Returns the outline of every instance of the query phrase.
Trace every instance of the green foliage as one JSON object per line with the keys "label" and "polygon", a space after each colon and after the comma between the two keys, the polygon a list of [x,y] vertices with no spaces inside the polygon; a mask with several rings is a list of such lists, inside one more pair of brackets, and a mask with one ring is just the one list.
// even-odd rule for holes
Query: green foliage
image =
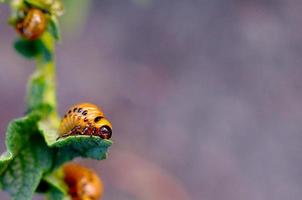
{"label": "green foliage", "polygon": [[[31,200],[35,191],[47,193],[48,200],[68,199],[67,190],[60,167],[63,164],[77,157],[81,157],[101,160],[107,157],[108,148],[112,145],[112,141],[93,136],[71,136],[57,140],[58,136],[58,128],[60,120],[57,113],[56,104],[56,92],[55,69],[55,42],[60,39],[60,35],[57,17],[53,15],[50,18],[47,31],[38,40],[30,41],[23,39],[18,39],[14,45],[16,51],[26,58],[36,60],[36,69],[28,81],[28,92],[26,102],[26,116],[11,121],[6,132],[6,143],[7,151],[0,156],[0,184],[1,188],[9,193],[12,199],[21,200]],[[28,3],[36,5],[44,0],[26,0]],[[12,6],[13,10],[20,6]]]}
{"label": "green foliage", "polygon": [[14,44],[15,50],[23,56],[30,59],[33,58],[39,54],[39,48],[38,50],[39,45],[38,44],[37,45],[38,41],[29,41],[22,38],[21,38],[14,42]]}
{"label": "green foliage", "polygon": [[23,1],[30,5],[34,7],[40,8],[40,9],[48,11],[51,15],[60,16],[63,14],[64,10],[63,5],[61,1],[62,0],[25,0]]}
{"label": "green foliage", "polygon": [[76,157],[85,157],[100,160],[107,158],[107,153],[106,153],[109,147],[111,146],[112,142],[109,140],[105,140],[98,138],[100,137],[80,136],[73,136],[61,140],[57,142],[52,146],[57,147],[57,150],[55,156],[55,160],[54,167],[60,166],[61,165],[67,161],[71,160]]}
{"label": "green foliage", "polygon": [[17,200],[22,199],[32,199],[33,194],[39,183],[41,179],[44,172],[50,168],[51,164],[51,154],[48,154],[49,150],[45,144],[42,138],[34,137],[30,139],[36,143],[29,146],[24,146],[9,164],[8,167],[1,177],[1,181],[3,189],[9,192],[12,198]]}
{"label": "green foliage", "polygon": [[59,136],[56,130],[55,126],[50,123],[49,119],[39,121],[38,126],[43,135],[48,146],[56,150],[54,156],[54,160],[53,167],[55,168],[61,165],[67,161],[71,160],[76,157],[85,157],[100,160],[107,158],[107,154],[108,148],[112,145],[112,141],[110,140],[101,139],[100,137],[79,135],[77,136],[71,136],[57,140]]}
{"label": "green foliage", "polygon": [[9,124],[6,136],[6,143],[8,151],[7,152],[10,156],[5,159],[0,160],[1,173],[0,180],[2,188],[10,193],[12,199],[31,199],[32,196],[41,179],[44,172],[50,169],[52,165],[53,156],[52,149],[48,148],[42,137],[39,133],[36,125],[38,120],[42,117],[42,113],[34,112],[24,117],[13,121]]}
{"label": "green foliage", "polygon": [[69,200],[71,199],[62,192],[58,189],[54,187],[51,187],[48,192],[47,194],[48,200]]}
{"label": "green foliage", "polygon": [[51,1],[43,0],[25,0],[25,2],[38,8],[44,9],[48,9],[50,7],[48,2],[52,2]]}
{"label": "green foliage", "polygon": [[[51,61],[52,59],[52,49],[47,49],[50,48],[45,45],[48,44],[41,40],[43,39],[47,41],[46,42],[50,39],[51,39],[48,33],[45,33],[42,37],[42,38],[37,40],[31,41],[21,38],[17,39],[14,44],[15,50],[20,54],[26,58],[30,59],[39,57],[43,57],[44,61]],[[56,39],[60,36],[56,36],[55,39]]]}
{"label": "green foliage", "polygon": [[59,169],[48,175],[44,176],[43,180],[48,184],[49,188],[47,192],[48,193],[47,195],[49,200],[69,199],[67,193],[68,193],[68,189],[66,185],[65,186],[63,170],[60,167]]}
{"label": "green foliage", "polygon": [[49,19],[48,30],[56,40],[60,40],[60,34],[61,36],[60,31],[59,24],[58,20],[56,16],[53,16]]}

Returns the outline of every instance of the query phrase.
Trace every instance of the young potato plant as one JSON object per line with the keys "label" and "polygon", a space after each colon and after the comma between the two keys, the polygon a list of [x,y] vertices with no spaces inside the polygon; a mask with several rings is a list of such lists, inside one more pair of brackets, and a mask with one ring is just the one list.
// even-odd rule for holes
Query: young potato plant
{"label": "young potato plant", "polygon": [[[113,141],[95,136],[79,135],[73,135],[59,139],[58,127],[61,120],[58,115],[56,104],[55,44],[60,38],[58,20],[63,12],[62,3],[58,0],[11,0],[4,3],[10,3],[12,13],[9,22],[18,32],[19,36],[14,45],[16,51],[26,58],[35,60],[36,68],[29,79],[28,83],[25,112],[24,116],[20,118],[12,120],[9,124],[6,133],[6,139],[5,141],[7,150],[0,157],[0,183],[1,189],[9,193],[11,199],[18,200],[28,200],[32,199],[35,192],[44,193],[48,199],[56,200],[63,199],[71,199],[68,193],[68,187],[64,180],[64,171],[62,167],[63,164],[77,157],[82,157],[100,160],[106,158],[108,149],[111,145]],[[37,21],[45,23],[45,28],[37,27]],[[31,9],[40,10],[32,14],[31,18],[28,16]],[[41,12],[43,15],[43,20],[39,20]]]}

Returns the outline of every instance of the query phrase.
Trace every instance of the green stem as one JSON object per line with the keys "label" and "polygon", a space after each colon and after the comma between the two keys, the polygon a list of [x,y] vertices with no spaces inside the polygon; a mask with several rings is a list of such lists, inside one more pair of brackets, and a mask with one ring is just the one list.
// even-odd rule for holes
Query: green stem
{"label": "green stem", "polygon": [[55,59],[54,54],[55,56],[55,39],[47,32],[41,37],[40,41],[36,41],[36,47],[39,52],[36,57],[36,70],[31,77],[28,88],[27,101],[27,109],[29,112],[41,108],[41,106],[47,106],[51,108],[51,111],[49,115],[50,118],[57,119],[56,104],[56,78]]}

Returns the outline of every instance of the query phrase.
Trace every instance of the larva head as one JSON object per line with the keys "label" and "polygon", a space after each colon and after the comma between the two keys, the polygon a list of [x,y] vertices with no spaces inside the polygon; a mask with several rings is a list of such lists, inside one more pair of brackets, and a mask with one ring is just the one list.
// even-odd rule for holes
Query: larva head
{"label": "larva head", "polygon": [[112,135],[112,126],[110,122],[104,117],[100,116],[99,116],[94,119],[95,125],[95,126],[97,129],[97,135],[98,135],[103,139],[110,139]]}

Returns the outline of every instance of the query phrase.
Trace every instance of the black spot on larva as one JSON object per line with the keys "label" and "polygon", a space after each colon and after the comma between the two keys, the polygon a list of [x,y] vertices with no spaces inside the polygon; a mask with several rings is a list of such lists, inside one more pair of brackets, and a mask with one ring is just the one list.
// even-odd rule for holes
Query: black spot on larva
{"label": "black spot on larva", "polygon": [[95,123],[101,120],[103,117],[99,116],[95,118],[94,121]]}
{"label": "black spot on larva", "polygon": [[65,114],[64,117],[65,118],[68,116]]}
{"label": "black spot on larva", "polygon": [[77,107],[73,109],[73,112],[76,112],[77,108]]}
{"label": "black spot on larva", "polygon": [[69,110],[68,113],[69,114],[73,111],[71,110]]}
{"label": "black spot on larva", "polygon": [[84,122],[88,122],[88,120],[85,116],[84,121]]}
{"label": "black spot on larva", "polygon": [[78,113],[81,113],[83,109],[81,108],[79,108],[78,111]]}
{"label": "black spot on larva", "polygon": [[86,110],[84,110],[82,114],[85,116],[86,114],[87,116],[88,111]]}

